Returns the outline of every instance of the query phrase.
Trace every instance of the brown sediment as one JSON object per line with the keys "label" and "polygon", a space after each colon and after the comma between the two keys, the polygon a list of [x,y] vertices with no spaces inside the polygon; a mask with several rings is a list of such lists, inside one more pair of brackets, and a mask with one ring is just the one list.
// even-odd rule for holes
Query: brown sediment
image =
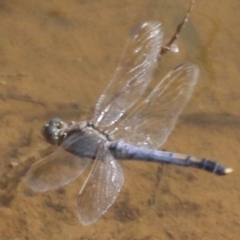
{"label": "brown sediment", "polygon": [[[239,240],[240,218],[240,179],[238,175],[240,150],[239,112],[240,106],[239,59],[240,53],[239,42],[237,38],[240,34],[238,14],[240,10],[239,0],[221,1],[196,1],[190,20],[181,33],[178,41],[180,53],[167,55],[161,63],[161,72],[157,72],[153,81],[157,81],[167,72],[180,63],[188,61],[194,62],[201,67],[200,79],[195,92],[173,132],[164,146],[167,150],[216,159],[228,166],[232,166],[236,170],[230,176],[220,177],[198,171],[165,165],[162,177],[157,176],[157,165],[148,163],[123,163],[125,182],[116,202],[100,220],[92,226],[84,227],[77,220],[75,199],[81,187],[83,178],[62,189],[45,193],[34,193],[24,183],[24,175],[31,164],[52,151],[42,151],[46,146],[40,132],[43,124],[54,116],[76,121],[89,117],[100,94],[112,76],[119,60],[130,30],[135,25],[143,21],[154,20],[162,22],[165,35],[170,36],[184,16],[188,3],[184,2],[184,7],[177,1],[119,1],[115,0],[91,1],[33,1],[1,0],[0,5],[0,73],[28,73],[29,75],[13,76],[15,80],[2,78],[6,85],[1,84],[0,94],[2,98],[0,106],[0,153],[0,240],[48,239],[55,240],[146,240],[173,239],[216,240]],[[4,87],[18,90],[14,92],[6,92]],[[148,202],[153,196],[155,201]]]}

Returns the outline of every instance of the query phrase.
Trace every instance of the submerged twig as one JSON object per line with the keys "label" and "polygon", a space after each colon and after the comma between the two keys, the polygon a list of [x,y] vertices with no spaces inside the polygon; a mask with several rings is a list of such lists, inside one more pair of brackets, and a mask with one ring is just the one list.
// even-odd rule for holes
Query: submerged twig
{"label": "submerged twig", "polygon": [[46,104],[40,101],[32,99],[31,97],[27,95],[23,95],[15,94],[7,93],[9,94],[0,94],[0,99],[4,100],[9,99],[13,100],[22,101],[34,104],[40,105],[46,107]]}
{"label": "submerged twig", "polygon": [[188,11],[186,13],[184,18],[180,24],[178,25],[174,35],[173,36],[169,41],[164,47],[163,46],[160,53],[160,57],[165,53],[168,51],[170,51],[172,44],[178,39],[179,35],[179,34],[185,25],[188,21],[190,16],[190,14],[192,10],[195,0],[191,0],[191,1]]}
{"label": "submerged twig", "polygon": [[19,72],[20,73],[0,73],[0,77],[9,78],[18,77],[29,76],[30,74],[23,73]]}

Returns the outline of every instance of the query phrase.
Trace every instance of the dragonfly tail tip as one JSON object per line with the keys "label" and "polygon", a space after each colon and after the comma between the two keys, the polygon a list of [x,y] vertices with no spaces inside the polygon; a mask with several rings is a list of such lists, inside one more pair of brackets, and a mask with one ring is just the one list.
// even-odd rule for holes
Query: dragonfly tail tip
{"label": "dragonfly tail tip", "polygon": [[234,171],[233,170],[232,168],[226,168],[224,172],[226,174],[228,174]]}

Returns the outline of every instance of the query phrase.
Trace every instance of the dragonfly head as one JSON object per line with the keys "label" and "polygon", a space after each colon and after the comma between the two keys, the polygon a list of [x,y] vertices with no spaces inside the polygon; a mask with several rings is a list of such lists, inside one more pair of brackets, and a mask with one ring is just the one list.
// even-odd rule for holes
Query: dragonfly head
{"label": "dragonfly head", "polygon": [[66,127],[67,129],[67,124],[60,119],[58,118],[53,118],[49,123],[44,125],[42,131],[42,133],[46,140],[50,143],[54,145],[59,145],[62,141],[66,135],[65,132]]}

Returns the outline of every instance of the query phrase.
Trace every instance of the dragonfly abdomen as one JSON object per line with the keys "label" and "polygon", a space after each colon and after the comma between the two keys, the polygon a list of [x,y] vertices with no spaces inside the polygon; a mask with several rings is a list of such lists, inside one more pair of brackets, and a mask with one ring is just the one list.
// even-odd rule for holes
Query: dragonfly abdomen
{"label": "dragonfly abdomen", "polygon": [[109,148],[117,159],[129,159],[136,160],[149,161],[161,163],[168,164],[178,165],[186,167],[192,167],[204,170],[219,175],[224,175],[231,172],[233,170],[225,167],[217,162],[205,158],[203,159],[199,159],[187,155],[169,152],[152,149],[143,148],[131,145],[126,143],[122,141],[116,142],[111,142]]}

